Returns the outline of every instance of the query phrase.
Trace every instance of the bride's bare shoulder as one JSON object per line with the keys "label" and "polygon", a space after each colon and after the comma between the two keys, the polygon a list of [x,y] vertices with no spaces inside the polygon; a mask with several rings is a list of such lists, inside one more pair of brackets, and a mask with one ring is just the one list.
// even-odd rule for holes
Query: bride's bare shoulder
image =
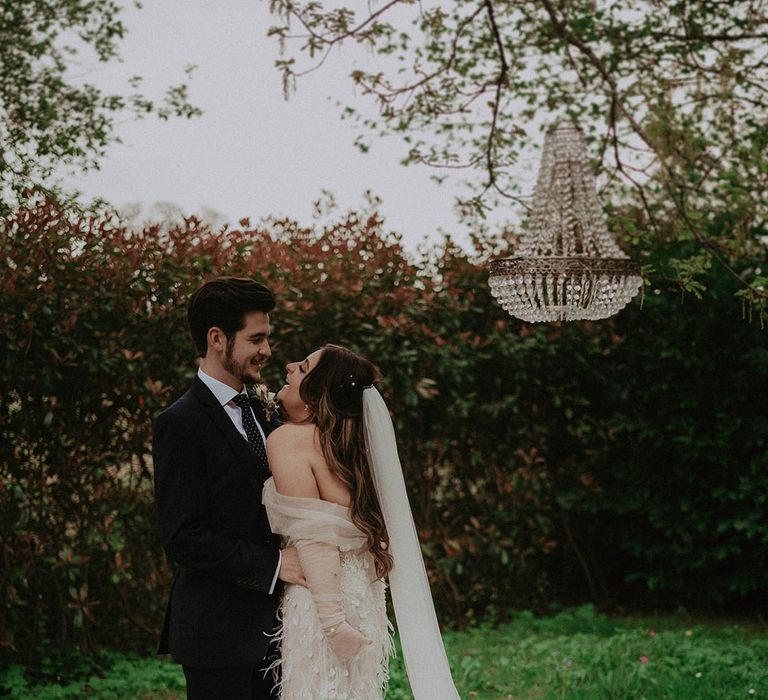
{"label": "bride's bare shoulder", "polygon": [[285,495],[312,498],[319,498],[319,492],[312,467],[312,461],[315,453],[314,442],[314,424],[294,424],[286,423],[271,432],[266,441],[268,460],[277,491]]}
{"label": "bride's bare shoulder", "polygon": [[298,439],[304,441],[308,440],[311,443],[315,428],[314,424],[308,423],[284,423],[272,431],[271,431],[267,439],[267,444],[273,443],[278,444],[285,442],[292,442]]}

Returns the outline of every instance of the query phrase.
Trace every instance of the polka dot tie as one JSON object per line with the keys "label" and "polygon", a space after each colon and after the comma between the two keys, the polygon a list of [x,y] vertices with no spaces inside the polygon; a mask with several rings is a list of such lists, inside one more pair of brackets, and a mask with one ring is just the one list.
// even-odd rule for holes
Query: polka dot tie
{"label": "polka dot tie", "polygon": [[269,476],[268,462],[263,440],[252,411],[249,398],[246,394],[240,393],[232,401],[241,409],[242,421],[249,445],[253,450],[257,457],[259,466],[265,478]]}

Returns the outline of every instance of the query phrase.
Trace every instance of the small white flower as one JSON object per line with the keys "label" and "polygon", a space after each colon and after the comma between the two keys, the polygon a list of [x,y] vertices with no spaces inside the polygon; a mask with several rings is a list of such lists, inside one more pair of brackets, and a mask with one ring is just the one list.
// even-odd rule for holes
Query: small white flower
{"label": "small white flower", "polygon": [[755,694],[755,690],[752,688],[751,687],[748,691],[748,693],[752,695],[753,694]]}
{"label": "small white flower", "polygon": [[702,677],[702,673],[701,672],[697,672],[695,675],[696,678],[700,678]]}

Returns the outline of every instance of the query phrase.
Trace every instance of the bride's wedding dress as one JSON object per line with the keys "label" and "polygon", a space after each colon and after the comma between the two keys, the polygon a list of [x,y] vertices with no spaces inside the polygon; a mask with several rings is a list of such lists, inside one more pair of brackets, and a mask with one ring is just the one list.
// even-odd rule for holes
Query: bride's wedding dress
{"label": "bride's wedding dress", "polygon": [[[262,498],[273,530],[290,543],[296,543],[301,560],[303,547],[315,573],[316,595],[301,586],[287,586],[279,610],[283,622],[278,637],[281,643],[281,700],[381,700],[385,691],[392,646],[385,602],[385,583],[375,580],[375,566],[369,553],[359,553],[366,540],[350,519],[348,508],[318,499],[290,497],[277,493],[272,478],[265,483]],[[409,503],[390,414],[379,392],[372,385],[363,391],[363,419],[367,457],[387,531],[393,563],[388,579],[404,662],[414,700],[461,700],[454,685],[434,608],[429,583]],[[366,641],[360,633],[372,643],[344,662],[331,650],[331,644],[343,655],[348,655]],[[321,608],[326,624],[322,625],[318,613]],[[310,567],[301,562],[308,579]],[[341,596],[335,581],[336,575],[341,583]]]}
{"label": "bride's wedding dress", "polygon": [[358,553],[366,542],[365,537],[351,521],[347,507],[317,499],[286,496],[277,492],[273,480],[269,479],[264,486],[262,498],[273,532],[281,535],[286,545],[309,541],[338,547],[341,562],[340,583],[343,612],[347,622],[372,641],[356,655],[344,661],[335,654],[324,635],[311,593],[307,588],[297,585],[286,585],[278,612],[281,623],[277,638],[281,646],[280,700],[381,700],[386,689],[389,657],[392,653],[391,626],[386,615],[385,582],[376,579],[374,560],[368,552]]}

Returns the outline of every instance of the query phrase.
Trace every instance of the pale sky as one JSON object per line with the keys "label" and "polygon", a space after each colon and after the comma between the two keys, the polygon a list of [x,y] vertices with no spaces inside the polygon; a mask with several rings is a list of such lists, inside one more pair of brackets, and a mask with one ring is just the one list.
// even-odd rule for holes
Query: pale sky
{"label": "pale sky", "polygon": [[[118,131],[124,143],[112,147],[100,170],[68,178],[67,183],[83,191],[87,197],[100,196],[118,206],[139,203],[145,212],[157,201],[177,204],[187,213],[200,213],[205,207],[221,213],[231,224],[248,215],[253,223],[268,215],[286,215],[310,225],[312,205],[324,188],[333,192],[341,210],[363,206],[362,193],[368,188],[381,197],[386,229],[402,233],[406,247],[413,251],[426,236],[435,240],[441,227],[462,244],[468,240],[466,229],[458,223],[452,205],[458,186],[438,185],[430,180],[433,169],[398,164],[407,149],[397,136],[377,141],[369,154],[362,154],[352,145],[358,130],[349,122],[341,120],[337,99],[347,104],[356,99],[348,76],[353,60],[349,53],[336,56],[320,70],[304,79],[288,103],[283,98],[280,74],[274,66],[279,46],[265,33],[273,21],[264,3],[256,0],[226,0],[219,2],[199,0],[153,0],[140,10],[127,6],[123,14],[129,33],[121,44],[122,66],[83,65],[83,79],[110,90],[121,91],[129,75],[144,76],[144,92],[160,96],[165,88],[182,80],[185,65],[198,65],[190,83],[190,100],[205,111],[203,116],[191,120],[173,119],[166,123],[154,118],[120,123]],[[359,97],[354,105],[362,107],[367,103]]]}

